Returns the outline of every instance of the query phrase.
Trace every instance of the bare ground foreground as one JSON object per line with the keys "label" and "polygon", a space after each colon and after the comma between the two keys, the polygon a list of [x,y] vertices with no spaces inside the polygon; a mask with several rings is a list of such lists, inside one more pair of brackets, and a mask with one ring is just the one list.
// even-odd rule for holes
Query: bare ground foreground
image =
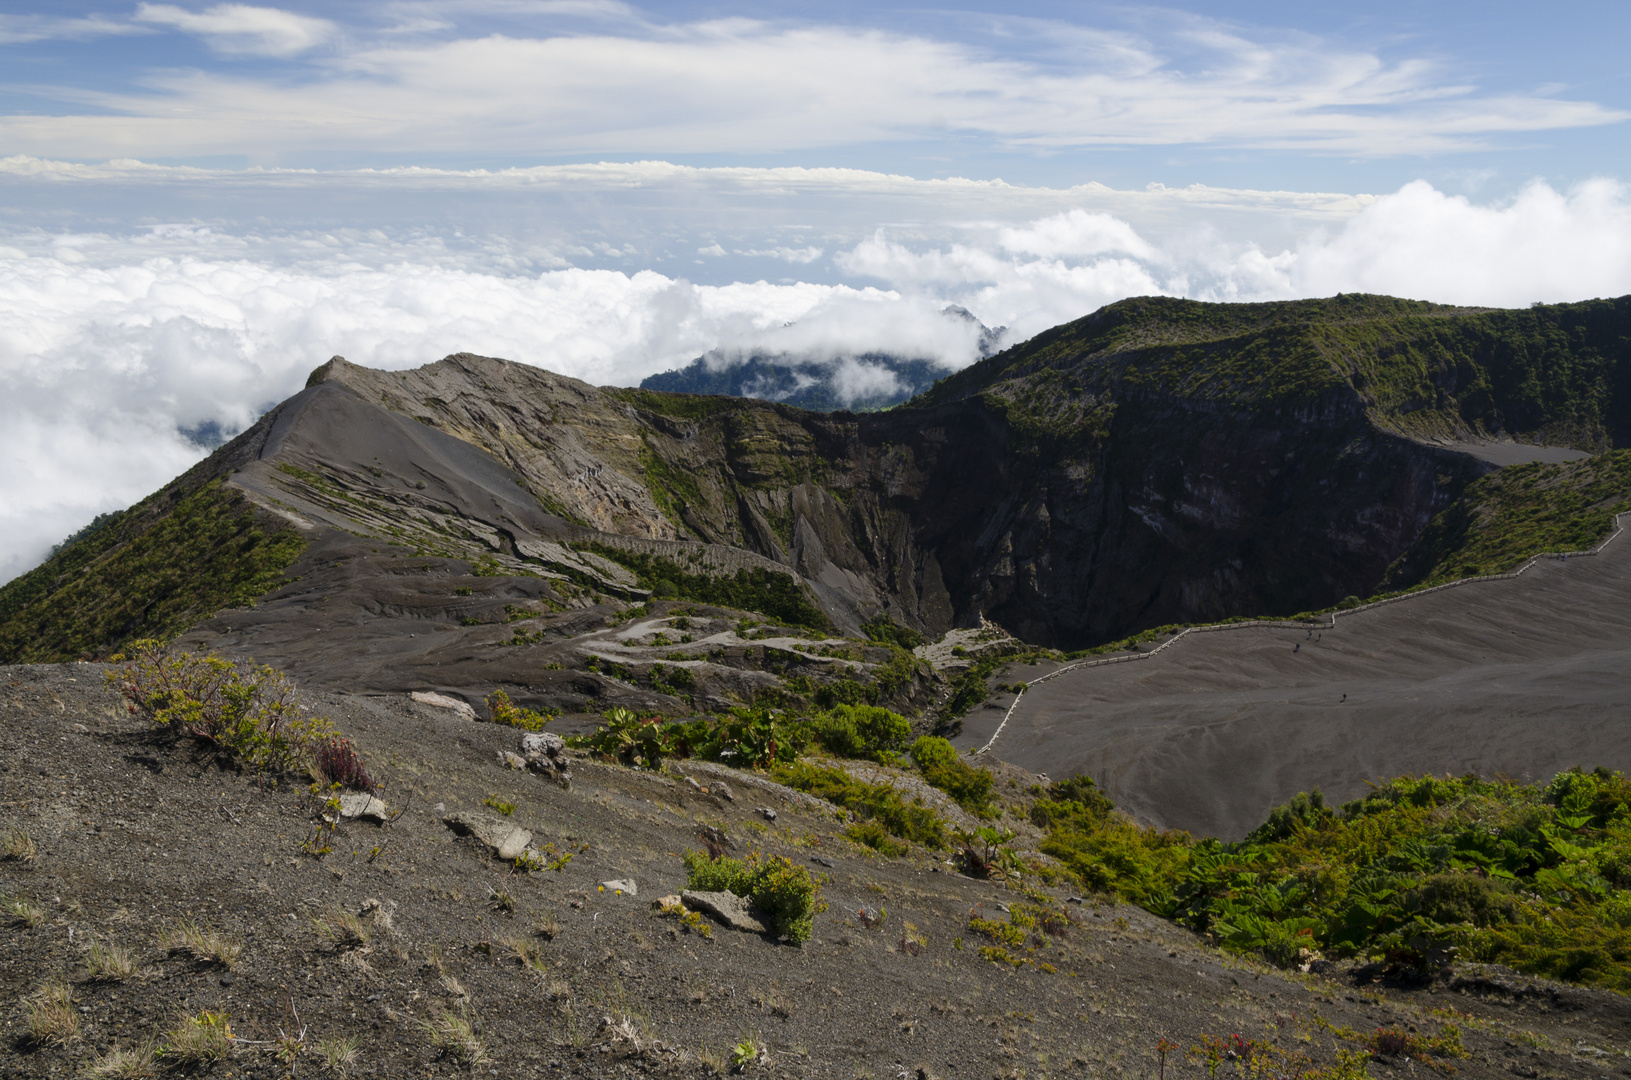
{"label": "bare ground foreground", "polygon": [[[1312,974],[1275,972],[1129,907],[1048,897],[1074,924],[1033,954],[1057,970],[999,965],[982,958],[967,922],[1023,898],[998,883],[960,878],[933,854],[886,859],[846,843],[831,812],[737,778],[733,800],[700,792],[682,777],[577,761],[571,789],[498,763],[519,733],[392,696],[310,696],[350,734],[378,771],[391,822],[343,825],[325,857],[306,853],[316,805],[299,782],[269,789],[152,736],[103,685],[100,665],[0,668],[0,822],[33,838],[34,858],[0,860],[0,891],[8,900],[0,941],[0,1076],[70,1077],[112,1050],[159,1036],[206,1009],[226,1014],[236,1037],[222,1061],[187,1068],[161,1057],[160,1074],[223,1077],[335,1076],[318,1045],[356,1038],[351,1076],[702,1076],[727,1067],[740,1044],[758,1049],[746,1075],[821,1077],[1158,1076],[1157,1039],[1173,1040],[1167,1076],[1205,1076],[1186,1049],[1232,1033],[1327,1068],[1379,1026],[1438,1038],[1454,1023],[1470,1056],[1418,1063],[1383,1056],[1367,1065],[1370,1075],[1599,1076],[1631,1072],[1631,1013],[1623,998],[1475,968],[1456,968],[1430,987],[1397,988],[1340,965]],[[680,855],[707,825],[723,830],[740,851],[781,853],[826,875],[827,908],[802,948],[716,926],[708,937],[649,906],[684,883]],[[572,860],[557,872],[518,874],[442,823],[446,813],[481,810],[484,799],[514,804],[509,819]],[[59,979],[72,995],[60,1045],[28,1038],[25,999]],[[228,968],[165,943],[188,923],[241,949]],[[91,976],[91,946],[127,948],[138,970],[123,980]],[[426,1024],[470,1024],[466,1054],[437,1046]],[[338,942],[316,925],[361,912],[360,933]],[[999,787],[1021,792],[1028,778],[1002,766]],[[637,896],[600,888],[610,879],[634,879]]]}
{"label": "bare ground foreground", "polygon": [[[1121,807],[1143,822],[1235,840],[1256,826],[1270,808],[1314,787],[1338,802],[1363,795],[1367,780],[1430,772],[1543,779],[1573,765],[1631,769],[1631,537],[1621,535],[1595,556],[1540,561],[1516,579],[1475,582],[1340,617],[1324,630],[1255,627],[1191,634],[1148,659],[1069,671],[1033,687],[1024,696],[989,753],[1057,778],[1086,772]],[[987,743],[1012,700],[1009,694],[970,718],[958,742],[966,747]],[[1038,678],[1052,668],[1014,668],[1003,680]]]}

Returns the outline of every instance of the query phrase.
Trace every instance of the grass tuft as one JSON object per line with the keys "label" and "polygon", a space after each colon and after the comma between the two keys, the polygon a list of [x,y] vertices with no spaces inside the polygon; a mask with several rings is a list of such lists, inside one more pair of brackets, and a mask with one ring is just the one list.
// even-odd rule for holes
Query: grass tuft
{"label": "grass tuft", "polygon": [[325,1067],[331,1072],[342,1073],[348,1068],[356,1063],[360,1054],[361,1040],[356,1037],[336,1037],[319,1042],[319,1052],[323,1055]]}
{"label": "grass tuft", "polygon": [[132,1047],[111,1049],[87,1065],[82,1075],[88,1080],[150,1080],[158,1075],[158,1062],[159,1046],[152,1039]]}
{"label": "grass tuft", "polygon": [[80,1031],[80,1018],[73,1006],[72,990],[64,981],[44,985],[26,1000],[25,1007],[28,1041],[35,1046],[62,1046],[78,1038]]}
{"label": "grass tuft", "polygon": [[89,975],[92,980],[110,982],[121,982],[137,974],[139,966],[129,948],[113,943],[106,943],[99,939],[93,939],[86,949],[85,960]]}
{"label": "grass tuft", "polygon": [[164,1058],[172,1059],[184,1067],[196,1067],[212,1064],[223,1059],[229,1054],[234,1037],[227,1014],[207,1010],[191,1017],[185,1017],[165,1037],[161,1053]]}
{"label": "grass tuft", "polygon": [[371,939],[373,928],[368,921],[360,916],[338,908],[330,908],[321,916],[311,919],[311,925],[316,932],[327,939],[338,950],[356,949],[366,947]]}
{"label": "grass tuft", "polygon": [[27,863],[32,861],[37,857],[38,851],[35,841],[25,832],[15,827],[7,828],[3,846],[0,850],[0,858],[7,860]]}
{"label": "grass tuft", "polygon": [[29,928],[37,927],[46,919],[46,913],[43,908],[31,901],[21,898],[0,898],[0,907],[17,923]]}
{"label": "grass tuft", "polygon": [[444,1011],[436,1017],[419,1023],[434,1047],[468,1067],[472,1067],[487,1060],[485,1048],[476,1030],[475,1022],[467,1014]]}
{"label": "grass tuft", "polygon": [[201,927],[190,920],[184,918],[174,927],[161,934],[160,944],[168,953],[189,955],[198,963],[215,964],[231,969],[243,949],[240,941],[216,931]]}

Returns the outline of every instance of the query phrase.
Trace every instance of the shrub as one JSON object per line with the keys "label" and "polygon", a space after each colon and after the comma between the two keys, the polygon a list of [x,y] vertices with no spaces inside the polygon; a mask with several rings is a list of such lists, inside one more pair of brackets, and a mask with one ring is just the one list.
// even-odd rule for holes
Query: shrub
{"label": "shrub", "polygon": [[869,640],[880,643],[893,645],[906,650],[912,650],[923,644],[926,639],[921,633],[892,621],[882,613],[862,624],[861,628]]}
{"label": "shrub", "polygon": [[706,853],[688,849],[682,856],[687,872],[688,888],[701,891],[728,891],[751,900],[754,906],[765,915],[774,931],[796,943],[803,943],[811,937],[814,916],[826,908],[820,897],[820,882],[804,867],[796,866],[783,856],[765,856],[753,851],[743,860],[728,858],[710,859]]}
{"label": "shrub", "polygon": [[867,687],[857,681],[845,678],[819,687],[815,690],[814,699],[818,707],[825,709],[831,709],[839,705],[855,705],[866,701],[868,697]]}
{"label": "shrub", "polygon": [[909,846],[898,843],[892,838],[884,825],[873,818],[851,824],[845,828],[844,834],[848,839],[890,856],[900,856],[909,853]]}
{"label": "shrub", "polygon": [[377,791],[377,785],[362,759],[349,739],[335,734],[318,740],[314,754],[314,765],[319,775],[326,784],[338,784],[343,787],[371,793]]}
{"label": "shrub", "polygon": [[992,793],[994,781],[990,771],[969,765],[947,739],[934,736],[922,736],[912,744],[910,754],[929,784],[945,792],[967,811],[978,816],[989,817],[994,813]]}
{"label": "shrub", "polygon": [[850,810],[863,820],[875,820],[893,836],[938,850],[948,847],[949,839],[945,823],[931,808],[905,801],[898,790],[891,786],[871,784],[856,780],[840,769],[822,768],[803,761],[775,768],[771,776],[778,781]]}
{"label": "shrub", "polygon": [[839,703],[807,722],[812,740],[837,757],[888,760],[894,753],[904,749],[910,736],[910,726],[907,720],[895,712],[874,706]]}
{"label": "shrub", "polygon": [[516,727],[529,731],[541,731],[555,718],[551,715],[544,714],[513,704],[504,690],[496,690],[485,699],[492,723]]}
{"label": "shrub", "polygon": [[295,687],[273,668],[225,660],[219,656],[169,652],[161,642],[143,639],[130,645],[128,656],[116,655],[113,659],[126,661],[123,668],[108,673],[107,680],[126,699],[129,712],[143,716],[160,727],[210,746],[220,758],[238,766],[276,775],[306,767],[326,776],[325,768],[341,771],[351,783],[372,783],[350,744],[342,739],[326,719],[302,717]]}

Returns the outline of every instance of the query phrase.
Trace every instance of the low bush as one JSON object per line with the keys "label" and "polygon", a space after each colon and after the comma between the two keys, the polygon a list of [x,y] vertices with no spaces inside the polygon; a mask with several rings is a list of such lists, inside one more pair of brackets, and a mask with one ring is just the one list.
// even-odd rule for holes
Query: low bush
{"label": "low bush", "polygon": [[728,891],[748,899],[766,917],[774,931],[796,943],[808,941],[813,929],[813,917],[827,907],[820,899],[820,882],[804,867],[796,866],[784,857],[753,852],[741,860],[725,857],[711,860],[706,853],[688,850],[682,856],[687,872],[688,888],[700,891]]}
{"label": "low bush", "polygon": [[112,658],[125,664],[105,678],[125,698],[128,710],[169,731],[209,746],[218,758],[232,765],[275,777],[305,768],[328,782],[373,791],[374,784],[355,749],[325,719],[303,716],[295,687],[276,669],[228,660],[211,654],[174,653],[156,639],[133,642],[127,653]]}
{"label": "low bush", "polygon": [[863,624],[861,628],[869,640],[880,643],[893,645],[906,650],[911,650],[923,645],[926,639],[923,634],[894,622],[881,613]]}
{"label": "low bush", "polygon": [[606,712],[607,724],[590,735],[568,737],[568,745],[593,751],[610,758],[655,769],[668,757],[689,758],[718,761],[742,768],[767,767],[779,761],[793,761],[810,740],[803,728],[789,723],[784,713],[768,709],[738,708],[723,717],[670,723],[659,716],[642,717],[621,708]]}
{"label": "low bush", "polygon": [[994,780],[990,771],[969,765],[948,740],[934,736],[922,736],[911,745],[910,754],[929,784],[943,791],[969,813],[982,817],[992,817],[995,812],[993,794]]}
{"label": "low bush", "polygon": [[891,761],[896,753],[905,749],[910,736],[910,723],[899,714],[876,706],[838,703],[826,711],[806,721],[811,740],[837,757]]}
{"label": "low bush", "polygon": [[773,769],[772,777],[779,782],[850,810],[864,821],[875,821],[891,835],[932,849],[943,850],[949,845],[949,835],[944,820],[931,809],[920,804],[906,802],[898,790],[890,785],[869,784],[855,779],[841,769],[818,767],[807,762],[796,762]]}
{"label": "low bush", "polygon": [[484,700],[492,723],[516,727],[529,731],[541,731],[554,719],[553,715],[545,714],[513,704],[505,691],[496,690]]}
{"label": "low bush", "polygon": [[1054,785],[1032,806],[1032,821],[1048,831],[1040,850],[1059,859],[1084,885],[1111,892],[1211,936],[1225,947],[1260,952],[1275,963],[1289,964],[1315,950],[1331,955],[1371,958],[1407,968],[1426,966],[1453,945],[1465,959],[1506,964],[1522,971],[1631,993],[1631,782],[1617,772],[1569,770],[1543,786],[1464,778],[1404,777],[1378,786],[1364,798],[1332,811],[1316,793],[1300,795],[1276,810],[1244,840],[1231,844],[1140,828],[1115,812],[1091,784]]}
{"label": "low bush", "polygon": [[910,846],[896,841],[882,823],[873,818],[851,824],[844,829],[844,835],[850,840],[886,855],[899,856],[908,854]]}

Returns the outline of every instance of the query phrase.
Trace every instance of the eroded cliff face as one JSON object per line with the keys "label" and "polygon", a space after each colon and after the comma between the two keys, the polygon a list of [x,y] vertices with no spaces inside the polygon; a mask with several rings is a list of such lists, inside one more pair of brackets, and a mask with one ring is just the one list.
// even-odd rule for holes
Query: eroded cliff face
{"label": "eroded cliff face", "polygon": [[675,559],[695,559],[688,541],[751,553],[799,574],[838,625],[850,628],[879,613],[932,634],[986,617],[1036,644],[1076,648],[1152,625],[1319,607],[1368,590],[1481,466],[1468,458],[1379,431],[1351,388],[1265,408],[1151,391],[1096,371],[1056,370],[1000,383],[956,401],[873,414],[820,414],[748,399],[699,397],[594,387],[502,361],[460,355],[411,373],[380,373],[333,361],[313,378],[340,381],[378,404],[487,450],[523,477],[539,505],[560,517],[566,538],[595,539]]}
{"label": "eroded cliff face", "polygon": [[[852,631],[877,613],[930,633],[990,618],[1026,640],[1065,648],[1100,643],[1152,625],[1311,609],[1370,592],[1440,510],[1488,466],[1437,442],[1512,437],[1598,448],[1631,423],[1629,301],[1605,301],[1512,312],[1475,311],[1380,297],[1348,296],[1284,304],[1212,305],[1158,298],[1132,299],[1056,329],[943,380],[921,398],[883,414],[812,413],[763,401],[596,387],[521,365],[461,354],[411,372],[381,373],[334,360],[312,378],[342,382],[369,401],[487,451],[519,476],[524,495],[550,516],[557,539],[586,539],[720,568],[749,557],[796,572],[839,627]],[[497,524],[501,554],[526,557]]]}

